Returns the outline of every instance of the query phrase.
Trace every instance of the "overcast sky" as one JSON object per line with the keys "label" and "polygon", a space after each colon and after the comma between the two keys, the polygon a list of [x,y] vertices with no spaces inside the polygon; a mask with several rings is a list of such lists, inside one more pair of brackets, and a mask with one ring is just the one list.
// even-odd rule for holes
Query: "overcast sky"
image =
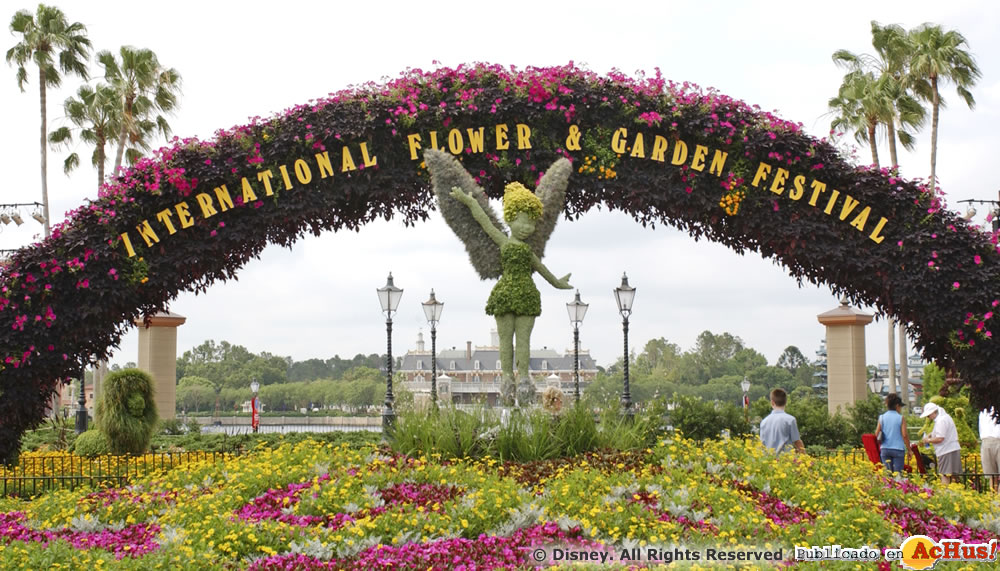
{"label": "overcast sky", "polygon": [[[940,119],[938,175],[952,209],[961,198],[997,200],[996,155],[1000,109],[1000,9],[992,2],[673,2],[579,4],[535,2],[216,2],[177,0],[171,3],[57,1],[70,20],[85,23],[96,51],[130,45],[155,50],[162,64],[175,68],[184,76],[180,108],[170,120],[176,135],[210,138],[213,133],[356,84],[393,77],[404,70],[479,61],[522,66],[562,65],[570,61],[599,73],[661,69],[666,78],[708,86],[802,124],[817,138],[829,133],[826,103],[836,92],[844,72],[830,61],[834,50],[870,51],[870,20],[912,27],[930,21],[964,33],[984,75],[973,91],[978,107],[970,112],[947,85],[942,89],[950,105]],[[205,295],[181,294],[169,307],[189,320],[178,330],[178,353],[212,338],[300,360],[385,352],[385,326],[375,292],[390,270],[404,292],[394,329],[394,354],[410,350],[420,329],[430,341],[421,306],[432,287],[445,305],[438,331],[438,348],[488,344],[493,320],[482,311],[493,282],[480,282],[457,239],[438,216],[409,229],[397,220],[370,223],[359,232],[306,237],[289,250],[271,246],[243,269],[237,282],[215,284]],[[560,221],[549,243],[545,263],[557,275],[568,273],[590,309],[581,330],[581,343],[604,366],[622,355],[621,322],[612,293],[625,270],[637,292],[629,333],[632,346],[639,351],[648,339],[664,337],[688,350],[702,330],[733,333],[774,363],[786,345],[797,345],[810,359],[826,333],[815,317],[839,304],[827,288],[801,287],[778,265],[754,255],[742,257],[715,243],[698,242],[670,227],[643,228],[626,215],[593,210],[575,222]],[[13,69],[6,66],[0,92],[3,131],[0,154],[5,180],[3,202],[40,202],[38,77],[33,69],[27,93],[18,92]],[[86,164],[69,178],[61,172],[65,151],[50,152],[49,187],[52,221],[96,195],[96,173]],[[532,336],[533,347],[569,348],[573,337],[565,308],[573,293],[552,288],[536,277],[544,305]],[[914,152],[901,154],[903,176],[913,178],[929,176],[929,125]],[[0,226],[0,248],[17,248],[41,237],[41,225],[28,218],[22,227]],[[77,89],[80,80],[69,77],[62,88],[48,92],[50,129],[63,125],[62,101]],[[888,353],[884,320],[868,327],[867,362],[885,362]],[[130,332],[111,361],[121,363],[137,359],[137,332]],[[9,19],[17,8],[34,9],[35,2],[8,2],[3,17]],[[16,42],[15,36],[1,34],[4,52]],[[863,163],[871,156],[866,147],[856,154]],[[99,77],[103,70],[92,61],[91,74]],[[985,206],[975,220],[985,224]]]}

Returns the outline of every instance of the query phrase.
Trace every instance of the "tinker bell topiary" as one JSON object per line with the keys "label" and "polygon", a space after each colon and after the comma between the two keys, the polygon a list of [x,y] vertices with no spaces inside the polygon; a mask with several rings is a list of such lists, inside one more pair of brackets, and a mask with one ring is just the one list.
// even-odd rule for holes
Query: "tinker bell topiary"
{"label": "tinker bell topiary", "polygon": [[[500,344],[500,357],[503,380],[501,390],[507,405],[515,401],[515,390],[518,404],[526,404],[534,393],[534,386],[529,375],[530,337],[536,317],[541,314],[540,294],[533,281],[532,274],[538,271],[553,287],[570,290],[569,275],[557,279],[541,261],[545,246],[563,209],[567,184],[572,167],[568,159],[561,159],[552,164],[540,181],[535,194],[517,181],[507,185],[503,200],[503,216],[510,228],[509,237],[488,202],[485,192],[455,158],[443,151],[429,150],[424,153],[425,163],[430,173],[439,206],[447,223],[464,243],[473,265],[482,279],[500,278],[491,292],[486,307],[486,314],[495,316]],[[513,375],[516,354],[517,376]]]}

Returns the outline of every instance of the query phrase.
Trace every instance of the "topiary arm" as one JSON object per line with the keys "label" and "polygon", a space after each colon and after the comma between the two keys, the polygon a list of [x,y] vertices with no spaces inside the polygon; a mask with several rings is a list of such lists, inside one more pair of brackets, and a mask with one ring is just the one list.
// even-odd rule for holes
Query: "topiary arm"
{"label": "topiary arm", "polygon": [[563,277],[558,279],[552,273],[533,252],[532,255],[532,268],[541,275],[554,287],[558,289],[573,289],[569,282],[571,274],[567,274]]}
{"label": "topiary arm", "polygon": [[572,164],[568,159],[562,158],[552,164],[542,177],[535,191],[536,196],[540,199],[543,205],[542,217],[537,220],[534,233],[525,240],[535,254],[540,258],[544,257],[544,248],[565,208],[565,196],[569,178],[572,171]]}
{"label": "topiary arm", "polygon": [[[500,253],[496,240],[491,233],[490,227],[506,239],[499,219],[489,204],[485,192],[476,184],[474,179],[454,157],[441,151],[427,150],[424,154],[424,161],[431,175],[433,187],[439,208],[445,221],[463,243],[473,265],[481,279],[499,278],[502,272]],[[462,189],[463,194],[473,197],[488,224],[476,219],[471,209],[452,194],[455,187]]]}
{"label": "topiary arm", "polygon": [[469,209],[473,217],[485,232],[498,246],[502,246],[508,239],[506,235],[493,225],[488,215],[478,201],[470,194],[466,194],[460,187],[454,187],[450,194]]}

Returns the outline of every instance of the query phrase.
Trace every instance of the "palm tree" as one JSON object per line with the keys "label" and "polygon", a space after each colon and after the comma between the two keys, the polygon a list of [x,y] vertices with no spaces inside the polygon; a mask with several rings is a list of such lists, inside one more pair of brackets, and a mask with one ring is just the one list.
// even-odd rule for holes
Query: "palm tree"
{"label": "palm tree", "polygon": [[[69,97],[64,104],[65,115],[73,125],[79,129],[81,141],[95,146],[91,161],[98,171],[98,189],[104,181],[105,166],[107,161],[106,146],[109,139],[116,140],[120,130],[120,108],[117,94],[110,86],[99,82],[95,88],[85,84],[78,89],[77,97]],[[62,127],[50,134],[49,141],[54,144],[68,144],[72,142],[72,130],[68,127]],[[74,151],[64,160],[64,171],[67,175],[80,164],[79,155]]]}
{"label": "palm tree", "polygon": [[114,166],[116,171],[120,168],[124,156],[131,164],[137,158],[140,150],[148,150],[150,137],[158,130],[165,138],[170,132],[170,127],[162,113],[168,113],[176,107],[181,78],[175,69],[162,67],[153,51],[146,49],[139,49],[128,46],[121,46],[118,57],[108,51],[99,52],[96,57],[105,70],[105,78],[118,94],[121,108],[121,124],[117,139],[117,147]]}
{"label": "palm tree", "polygon": [[11,33],[20,34],[20,41],[6,52],[6,62],[17,66],[17,83],[22,92],[28,80],[27,63],[34,62],[38,69],[41,123],[41,185],[44,220],[43,224],[45,237],[50,235],[48,190],[47,183],[47,88],[60,86],[62,79],[61,73],[75,74],[86,80],[88,76],[86,63],[91,45],[86,35],[86,27],[78,22],[68,23],[64,13],[57,8],[39,4],[35,15],[26,10],[18,11],[12,18],[10,25]]}
{"label": "palm tree", "polygon": [[828,106],[834,117],[831,123],[831,129],[852,133],[859,144],[866,144],[870,147],[873,165],[879,166],[877,143],[878,132],[886,125],[894,121],[895,103],[889,90],[891,82],[878,77],[870,71],[855,70],[845,75],[837,96],[830,99]]}
{"label": "palm tree", "polygon": [[893,101],[892,118],[885,121],[891,162],[893,166],[899,165],[896,144],[897,137],[906,150],[912,150],[915,144],[915,139],[912,131],[922,127],[926,116],[926,111],[916,98],[909,91],[906,80],[906,67],[912,48],[907,34],[903,28],[897,25],[882,26],[877,21],[871,22],[873,42],[876,54],[855,54],[847,50],[839,50],[833,54],[834,62],[852,72],[872,72],[883,83],[879,86],[883,96]]}
{"label": "palm tree", "polygon": [[[832,55],[835,63],[848,68],[852,73],[873,72],[881,82],[882,97],[888,98],[892,103],[890,116],[885,119],[891,164],[895,167],[899,164],[896,143],[897,136],[904,149],[913,150],[915,139],[911,130],[921,129],[926,117],[926,110],[909,91],[906,72],[909,59],[913,51],[910,37],[902,27],[894,24],[883,26],[875,21],[871,21],[872,43],[877,55],[855,54],[846,50],[839,50]],[[904,398],[908,400],[907,345],[905,323],[899,322],[900,387]],[[895,390],[895,360],[894,319],[888,317],[888,358],[890,391]]]}
{"label": "palm tree", "polygon": [[981,73],[972,55],[965,49],[967,42],[963,35],[955,30],[944,31],[940,26],[926,23],[909,32],[909,39],[912,46],[909,62],[909,80],[918,94],[930,101],[932,110],[931,131],[931,164],[930,181],[932,190],[937,187],[936,168],[937,142],[939,119],[939,108],[945,104],[939,92],[939,83],[950,81],[955,84],[957,92],[971,110],[975,107],[975,101],[969,89],[974,86]]}
{"label": "palm tree", "polygon": [[[890,85],[894,82],[887,76],[878,79],[873,72],[856,69],[846,75],[836,97],[830,99],[828,105],[834,117],[830,128],[836,131],[841,130],[852,133],[857,143],[870,145],[874,167],[879,168],[879,161],[876,138],[880,125],[888,125],[894,122],[895,106]],[[895,343],[894,339],[895,325],[890,316],[888,324],[889,365],[889,391],[894,392],[896,387],[895,372]]]}

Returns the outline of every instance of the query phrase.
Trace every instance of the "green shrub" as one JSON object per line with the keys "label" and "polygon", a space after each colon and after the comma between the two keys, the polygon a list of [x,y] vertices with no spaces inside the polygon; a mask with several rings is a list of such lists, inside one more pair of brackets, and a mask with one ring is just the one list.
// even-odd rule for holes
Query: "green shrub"
{"label": "green shrub", "polygon": [[866,433],[875,433],[879,416],[887,411],[885,399],[878,395],[870,394],[866,399],[857,401],[853,406],[848,407],[847,412],[851,427],[849,443],[860,446],[862,442],[862,435]]}
{"label": "green shrub", "polygon": [[159,421],[158,432],[167,435],[183,435],[186,431],[185,425],[179,419],[173,418],[175,419],[167,419]]}
{"label": "green shrub", "polygon": [[712,401],[705,401],[700,398],[678,395],[674,396],[674,408],[670,414],[671,423],[675,430],[679,430],[684,436],[695,440],[718,439],[722,430],[728,430],[732,438],[750,434],[750,425],[742,408],[730,403],[720,403]]}
{"label": "green shrub", "polygon": [[48,418],[45,423],[36,429],[26,432],[22,440],[21,451],[48,450],[72,450],[76,434],[74,429],[75,417],[64,418]]}
{"label": "green shrub", "polygon": [[[796,418],[801,438],[805,445],[817,445],[828,449],[837,447],[851,442],[853,427],[847,417],[843,415],[830,415],[826,401],[818,398],[790,399],[786,407],[787,412]],[[860,440],[854,444],[860,447]]]}
{"label": "green shrub", "polygon": [[77,436],[75,443],[74,452],[80,456],[91,457],[110,453],[111,451],[107,438],[101,431],[92,429],[84,432]]}
{"label": "green shrub", "polygon": [[107,438],[112,452],[119,454],[141,454],[149,449],[150,442],[157,425],[158,416],[153,398],[153,380],[149,374],[139,369],[125,369],[110,374],[104,382],[104,392],[97,404],[97,427]]}

